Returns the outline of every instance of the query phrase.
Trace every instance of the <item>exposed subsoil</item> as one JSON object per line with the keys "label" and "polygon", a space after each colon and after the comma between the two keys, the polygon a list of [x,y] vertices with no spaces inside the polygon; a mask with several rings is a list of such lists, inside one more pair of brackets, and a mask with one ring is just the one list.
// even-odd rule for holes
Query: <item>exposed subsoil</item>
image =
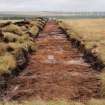
{"label": "exposed subsoil", "polygon": [[7,100],[15,99],[16,100],[21,100],[35,98],[40,98],[45,100],[54,99],[67,99],[84,100],[88,99],[92,97],[98,97],[99,93],[100,83],[98,79],[97,78],[97,72],[91,68],[89,64],[85,63],[85,62],[82,57],[83,55],[76,49],[72,47],[71,43],[67,40],[66,36],[61,29],[57,26],[56,22],[52,21],[49,21],[46,25],[42,33],[41,32],[36,40],[37,46],[37,51],[30,56],[30,60],[26,69],[22,72],[16,77],[9,80],[7,85],[7,89],[4,98]]}

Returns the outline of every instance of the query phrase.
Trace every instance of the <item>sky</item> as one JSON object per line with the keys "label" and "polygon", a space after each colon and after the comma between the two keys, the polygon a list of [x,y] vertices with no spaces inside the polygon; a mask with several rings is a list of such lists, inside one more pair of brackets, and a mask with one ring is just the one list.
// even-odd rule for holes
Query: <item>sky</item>
{"label": "sky", "polygon": [[68,12],[81,11],[105,11],[105,0],[0,0],[0,11],[63,11],[66,12],[64,11]]}

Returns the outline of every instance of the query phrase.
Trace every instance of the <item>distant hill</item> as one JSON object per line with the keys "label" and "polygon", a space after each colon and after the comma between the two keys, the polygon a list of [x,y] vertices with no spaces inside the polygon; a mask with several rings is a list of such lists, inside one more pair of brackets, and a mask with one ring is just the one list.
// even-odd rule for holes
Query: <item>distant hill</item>
{"label": "distant hill", "polygon": [[1,19],[3,17],[27,17],[40,16],[44,16],[59,17],[63,17],[61,16],[66,17],[105,17],[105,12],[61,12],[51,11],[53,12],[46,11],[32,12],[23,12],[13,11],[5,12],[7,11],[2,11],[1,13],[0,11],[0,15]]}

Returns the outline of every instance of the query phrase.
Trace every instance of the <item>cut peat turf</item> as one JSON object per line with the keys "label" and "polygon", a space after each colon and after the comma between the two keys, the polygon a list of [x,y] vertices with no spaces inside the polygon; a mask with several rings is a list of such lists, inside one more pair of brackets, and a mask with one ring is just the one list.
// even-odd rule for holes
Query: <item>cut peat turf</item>
{"label": "cut peat turf", "polygon": [[37,46],[38,44],[37,51],[38,52],[33,53],[28,64],[28,65],[24,71],[23,71],[17,76],[13,78],[8,81],[6,91],[5,89],[5,94],[2,99],[9,100],[20,100],[35,99],[40,98],[46,100],[66,99],[67,100],[73,99],[74,100],[83,100],[81,101],[94,97],[98,97],[99,95],[100,82],[97,77],[98,74],[97,71],[92,69],[89,64],[85,63],[84,59],[82,58],[83,56],[77,49],[73,48],[71,43],[67,40],[66,36],[61,29],[57,26],[56,22],[52,21],[49,21],[46,25],[42,33],[41,32],[36,40]]}

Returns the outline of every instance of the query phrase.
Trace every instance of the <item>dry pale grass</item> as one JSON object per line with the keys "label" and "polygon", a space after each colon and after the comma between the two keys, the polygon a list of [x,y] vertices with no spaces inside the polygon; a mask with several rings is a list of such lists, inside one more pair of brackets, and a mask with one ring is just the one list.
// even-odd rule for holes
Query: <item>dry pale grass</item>
{"label": "dry pale grass", "polygon": [[105,33],[105,29],[104,31],[105,27],[105,23],[104,25],[105,19],[83,19],[79,20],[64,20],[63,22],[68,25],[66,26],[74,32],[74,33],[77,32],[75,33],[81,36],[83,36],[81,37],[90,41],[93,40],[99,41],[105,37],[104,35]]}
{"label": "dry pale grass", "polygon": [[94,35],[92,36],[97,35],[102,35],[100,34],[104,35],[105,33],[104,28],[105,30],[105,23],[104,25],[105,19],[79,19],[81,20],[77,19],[79,20],[63,20],[69,27],[75,30],[83,35],[85,34],[86,35]]}
{"label": "dry pale grass", "polygon": [[22,43],[17,42],[15,43],[8,43],[8,46],[14,50],[18,49],[22,49],[27,52],[29,53],[29,51],[36,51],[36,44],[34,42],[30,41],[26,40],[28,41],[26,41]]}
{"label": "dry pale grass", "polygon": [[34,51],[35,51],[36,47],[36,43],[34,42],[32,38],[25,34],[25,35],[22,36],[18,38],[17,42],[16,43],[22,47],[20,48],[22,48],[27,51],[27,52],[31,50]]}
{"label": "dry pale grass", "polygon": [[57,101],[50,101],[36,100],[32,101],[34,100],[30,101],[25,101],[20,103],[16,102],[4,102],[0,104],[1,105],[84,105],[84,104],[77,102],[72,101],[68,102],[63,100]]}
{"label": "dry pale grass", "polygon": [[5,32],[9,32],[14,33],[20,35],[24,34],[23,33],[23,32],[20,27],[16,25],[11,23],[11,24],[7,26],[2,28],[2,31]]}
{"label": "dry pale grass", "polygon": [[24,35],[17,37],[15,43],[13,42],[9,42],[8,45],[9,47],[13,49],[13,50],[21,48],[19,49],[23,49],[28,52],[28,51],[32,50],[30,51],[35,51],[36,47],[36,43],[34,42],[32,38],[25,34]]}
{"label": "dry pale grass", "polygon": [[36,36],[38,34],[39,30],[39,28],[35,26],[34,26],[30,28],[29,32],[32,36]]}
{"label": "dry pale grass", "polygon": [[20,102],[21,103],[13,101],[11,102],[1,102],[0,105],[105,105],[105,100],[103,99],[92,99],[88,101],[84,104],[79,102],[71,101],[68,102],[64,100],[54,101],[47,101],[39,100],[35,100]]}
{"label": "dry pale grass", "polygon": [[103,62],[104,65],[105,63],[105,49],[104,51],[105,47],[105,23],[104,25],[105,19],[79,19],[81,20],[77,19],[79,20],[63,20],[63,23],[60,23],[61,26],[64,27],[64,28],[70,37],[71,38],[78,40],[83,44],[84,44],[85,48],[85,49],[89,50]]}
{"label": "dry pale grass", "polygon": [[89,100],[86,104],[87,105],[105,105],[105,99],[93,99]]}
{"label": "dry pale grass", "polygon": [[7,32],[3,32],[4,38],[3,36],[4,40],[5,40],[9,42],[13,42],[17,40],[19,36],[13,33]]}
{"label": "dry pale grass", "polygon": [[8,53],[3,56],[0,56],[0,74],[8,73],[12,72],[10,71],[15,69],[17,64],[16,65],[16,60],[14,56]]}
{"label": "dry pale grass", "polygon": [[2,42],[0,42],[0,56],[5,54],[6,50],[7,52],[8,45],[6,43]]}

